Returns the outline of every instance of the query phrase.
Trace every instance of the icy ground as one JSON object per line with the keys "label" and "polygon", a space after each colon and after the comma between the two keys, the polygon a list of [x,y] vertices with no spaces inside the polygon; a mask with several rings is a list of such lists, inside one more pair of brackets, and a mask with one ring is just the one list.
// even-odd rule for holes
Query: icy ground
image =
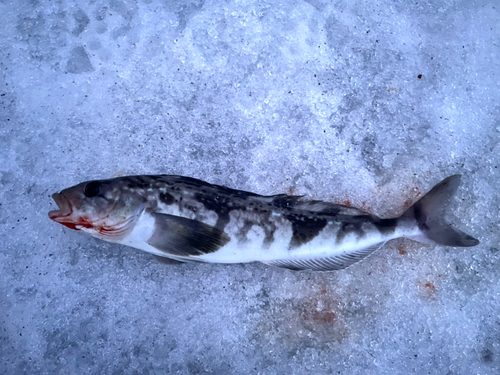
{"label": "icy ground", "polygon": [[[341,1],[154,1],[96,0],[0,1],[0,370],[0,374],[145,374],[149,373],[278,374],[496,374],[500,373],[500,244],[498,187],[500,182],[500,6],[496,0]],[[385,217],[395,216],[443,178],[460,172],[463,182],[449,215],[454,224],[482,241],[476,248],[447,248],[400,240],[393,241],[372,257],[343,271],[326,273],[296,272],[257,264],[168,266],[139,251],[100,241],[50,222],[46,213],[54,207],[50,194],[82,181],[124,174],[182,174],[261,194],[291,193],[359,206]]]}

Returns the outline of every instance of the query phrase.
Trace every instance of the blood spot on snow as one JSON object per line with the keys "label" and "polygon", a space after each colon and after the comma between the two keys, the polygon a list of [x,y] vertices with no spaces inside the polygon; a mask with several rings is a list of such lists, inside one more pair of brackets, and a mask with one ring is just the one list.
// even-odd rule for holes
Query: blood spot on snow
{"label": "blood spot on snow", "polygon": [[360,208],[362,210],[369,213],[372,213],[373,210],[371,206],[367,206],[365,201],[363,201]]}
{"label": "blood spot on snow", "polygon": [[431,283],[429,282],[425,284],[424,283],[424,287],[429,289],[430,291],[434,293],[436,290],[435,286]]}
{"label": "blood spot on snow", "polygon": [[332,296],[328,294],[327,289],[321,289],[320,291],[313,294],[308,298],[304,299],[301,304],[300,313],[301,317],[305,322],[309,322],[315,325],[322,325],[332,323],[337,319],[337,315],[334,311],[338,308],[338,305]]}
{"label": "blood spot on snow", "polygon": [[397,246],[397,249],[400,255],[407,255],[408,253],[404,248],[404,246],[405,245],[401,244]]}
{"label": "blood spot on snow", "polygon": [[404,203],[404,209],[406,209],[410,207],[412,205],[413,201],[413,200],[409,198],[410,199],[407,199]]}
{"label": "blood spot on snow", "polygon": [[427,281],[422,281],[418,283],[419,288],[419,292],[420,298],[424,299],[425,300],[432,300],[436,298],[436,296],[437,290],[435,286],[432,282],[425,280]]}
{"label": "blood spot on snow", "polygon": [[321,323],[330,323],[334,321],[336,317],[336,315],[332,312],[319,312],[317,311],[313,313],[313,319],[318,322]]}

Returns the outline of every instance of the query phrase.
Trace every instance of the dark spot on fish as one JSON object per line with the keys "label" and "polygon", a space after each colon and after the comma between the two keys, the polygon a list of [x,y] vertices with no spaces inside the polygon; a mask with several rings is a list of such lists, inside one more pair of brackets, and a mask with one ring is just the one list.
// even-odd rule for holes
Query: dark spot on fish
{"label": "dark spot on fish", "polygon": [[227,207],[226,203],[224,199],[220,199],[218,195],[199,194],[195,194],[194,197],[198,202],[202,203],[207,210],[214,211],[218,216],[217,222],[215,226],[218,230],[223,230],[230,220],[229,215],[231,208]]}
{"label": "dark spot on fish", "polygon": [[174,197],[171,194],[167,193],[160,193],[159,197],[161,202],[162,202],[167,205],[170,205],[174,203],[175,201]]}
{"label": "dark spot on fish", "polygon": [[192,205],[185,205],[185,209],[186,209],[194,213],[198,212],[197,211],[197,207],[196,207]]}
{"label": "dark spot on fish", "polygon": [[[322,229],[328,224],[326,219],[315,220],[301,215],[289,215],[286,217],[292,224],[292,238],[289,245],[290,249],[298,247],[310,241],[317,236]],[[297,216],[300,216],[300,219],[297,219]]]}
{"label": "dark spot on fish", "polygon": [[245,220],[243,226],[236,235],[237,241],[244,242],[242,243],[249,241],[247,236],[249,232],[253,226],[257,226],[263,229],[264,233],[263,247],[268,248],[274,241],[274,234],[276,230],[276,226],[273,222],[269,220],[269,216],[260,218],[258,223],[251,220]]}
{"label": "dark spot on fish", "polygon": [[393,218],[394,219],[384,219],[374,220],[373,222],[381,234],[386,235],[388,235],[394,232],[396,228],[397,224],[397,219]]}
{"label": "dark spot on fish", "polygon": [[421,79],[422,78],[422,74],[420,74],[416,77],[419,79]]}
{"label": "dark spot on fish", "polygon": [[254,224],[252,221],[246,220],[244,223],[243,227],[240,229],[236,235],[236,237],[239,242],[243,242],[243,243],[248,241],[247,235],[250,230],[253,226]]}
{"label": "dark spot on fish", "polygon": [[423,230],[429,230],[429,228],[427,224],[426,223],[427,218],[425,214],[422,209],[421,204],[422,203],[418,202],[414,204],[413,209],[414,216],[418,224],[419,229]]}
{"label": "dark spot on fish", "polygon": [[265,237],[263,243],[263,247],[265,248],[269,248],[270,246],[274,241],[274,234],[277,228],[275,224],[271,221],[267,220],[265,225],[263,226],[265,234]]}
{"label": "dark spot on fish", "polygon": [[356,220],[357,216],[348,221],[342,221],[339,229],[337,233],[336,244],[342,242],[347,235],[351,233],[355,233],[359,238],[362,238],[366,235],[362,228],[362,225],[365,220],[360,219]]}

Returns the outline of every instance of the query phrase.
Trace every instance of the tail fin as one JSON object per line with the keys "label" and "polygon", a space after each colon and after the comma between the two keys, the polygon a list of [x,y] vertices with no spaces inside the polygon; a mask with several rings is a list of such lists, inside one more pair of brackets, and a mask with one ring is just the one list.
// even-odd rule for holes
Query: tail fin
{"label": "tail fin", "polygon": [[401,218],[417,222],[421,234],[412,238],[420,242],[457,247],[470,247],[479,244],[478,240],[454,228],[444,220],[444,215],[449,204],[460,183],[460,175],[454,175],[447,178],[438,184],[429,192],[406,211]]}

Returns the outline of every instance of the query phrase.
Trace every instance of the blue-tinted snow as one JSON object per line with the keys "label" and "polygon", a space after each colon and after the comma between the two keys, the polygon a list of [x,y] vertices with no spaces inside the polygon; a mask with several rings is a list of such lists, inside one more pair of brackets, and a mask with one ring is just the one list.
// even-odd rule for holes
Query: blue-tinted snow
{"label": "blue-tinted snow", "polygon": [[[500,369],[500,269],[498,199],[500,152],[500,15],[497,1],[298,1],[133,1],[109,0],[86,2],[65,0],[24,2],[1,0],[0,5],[0,185],[0,370],[1,374],[114,373],[246,374],[251,373],[372,373],[498,373]],[[395,216],[448,174],[463,173],[463,181],[449,219],[482,242],[471,249],[443,248],[397,239],[370,258],[344,271],[328,273],[294,272],[258,264],[165,266],[144,253],[99,241],[51,222],[46,213],[54,207],[50,194],[84,180],[142,173],[182,174],[262,194],[291,193],[361,206],[381,216]]]}

